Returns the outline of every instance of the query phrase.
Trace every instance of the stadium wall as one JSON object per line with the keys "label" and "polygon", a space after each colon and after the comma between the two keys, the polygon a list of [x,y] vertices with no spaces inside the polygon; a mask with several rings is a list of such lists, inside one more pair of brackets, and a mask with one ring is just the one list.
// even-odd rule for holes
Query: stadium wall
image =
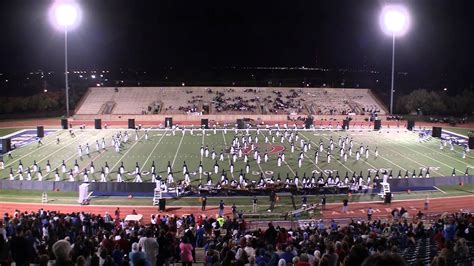
{"label": "stadium wall", "polygon": [[0,189],[11,190],[39,190],[47,192],[56,191],[56,190],[69,192],[74,191],[78,191],[79,186],[83,182],[66,182],[44,181],[38,182],[32,181],[28,181],[6,180],[0,180]]}
{"label": "stadium wall", "polygon": [[413,177],[398,179],[399,178],[393,179],[388,179],[388,184],[389,182],[391,187],[404,190],[412,188],[421,187],[430,187],[437,186],[435,187],[444,186],[466,184],[474,184],[474,176],[470,176],[447,176],[443,177],[423,178],[411,178]]}
{"label": "stadium wall", "polygon": [[[474,175],[468,176],[450,176],[427,178],[415,178],[389,179],[388,181],[390,184],[393,191],[415,190],[420,189],[450,185],[474,184]],[[155,183],[147,182],[142,183],[124,182],[120,183],[114,182],[91,182],[89,186],[89,191],[93,191],[100,195],[122,195],[148,193],[146,194],[153,193],[155,187],[156,187]],[[78,187],[83,182],[66,182],[44,181],[40,182],[36,181],[0,180],[0,189],[17,190],[36,190],[48,192],[57,191],[74,192],[78,191]]]}
{"label": "stadium wall", "polygon": [[[266,124],[283,123],[303,125],[303,120],[288,120],[288,115],[233,115],[229,114],[213,115],[193,115],[178,114],[174,115],[75,115],[73,119],[69,119],[69,122],[73,125],[79,125],[84,124],[89,125],[93,125],[94,119],[102,119],[102,123],[106,123],[110,126],[127,126],[128,119],[135,119],[136,124],[141,124],[145,126],[157,126],[164,123],[165,117],[172,117],[174,124],[189,125],[200,125],[201,119],[208,119],[211,125],[215,122],[234,124],[238,118],[239,119],[249,118],[257,122],[265,122]],[[319,126],[321,122],[325,125],[331,123],[334,127],[338,121],[342,126],[342,121],[348,117],[344,115],[319,115],[314,117],[314,125]],[[351,123],[354,127],[355,123],[364,123],[364,126],[369,125],[371,123],[364,120],[368,118],[367,116],[358,115],[349,117],[353,120]],[[406,122],[389,121],[383,120],[383,126],[396,126],[399,122],[403,127]]]}

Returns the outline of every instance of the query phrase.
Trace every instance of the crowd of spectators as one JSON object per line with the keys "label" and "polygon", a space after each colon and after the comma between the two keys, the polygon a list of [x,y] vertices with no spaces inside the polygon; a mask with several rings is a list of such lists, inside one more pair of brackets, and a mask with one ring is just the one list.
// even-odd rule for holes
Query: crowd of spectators
{"label": "crowd of spectators", "polygon": [[242,218],[222,217],[206,217],[190,215],[181,217],[176,217],[165,215],[152,215],[150,224],[130,223],[124,222],[118,208],[113,218],[108,212],[104,216],[77,212],[66,214],[41,210],[34,212],[16,212],[12,214],[5,213],[0,225],[0,265],[9,265],[14,262],[18,265],[27,265],[33,263],[40,265],[167,265],[175,263],[190,265],[197,260],[196,250],[203,252],[202,265],[293,265],[297,266],[318,265],[407,265],[407,261],[400,255],[403,250],[415,248],[419,239],[431,239],[436,246],[437,252],[430,265],[449,265],[454,262],[464,265],[471,265],[474,250],[468,249],[474,240],[474,219],[472,215],[458,213],[444,216],[434,223],[427,226],[421,222],[414,224],[406,220],[380,221],[352,221],[346,225],[340,225],[333,221],[326,223],[322,220],[296,229],[281,228],[270,223],[266,229],[248,230],[245,222]]}
{"label": "crowd of spectators", "polygon": [[[370,99],[368,95],[363,95],[357,94],[351,95],[341,90],[337,92],[320,91],[318,90],[312,91],[307,88],[291,88],[285,89],[281,88],[269,90],[266,88],[208,88],[203,91],[189,89],[185,90],[183,94],[178,96],[182,101],[178,104],[170,103],[168,99],[162,98],[163,104],[163,112],[168,113],[179,112],[193,115],[208,112],[200,105],[207,104],[212,105],[213,112],[233,114],[237,113],[248,114],[266,114],[301,115],[315,114],[320,115],[329,115],[368,114],[381,112],[379,106]],[[142,111],[146,114],[156,114],[162,107],[151,104],[147,110]]]}
{"label": "crowd of spectators", "polygon": [[[225,92],[233,92],[228,90],[224,92],[216,92],[212,100],[214,104],[215,109],[218,113],[223,112],[236,112],[234,111],[240,112],[244,111],[245,112],[256,112],[258,97],[247,97],[247,95],[241,95],[233,97],[226,97]],[[245,89],[244,93],[251,93],[256,94],[256,92],[250,92]]]}

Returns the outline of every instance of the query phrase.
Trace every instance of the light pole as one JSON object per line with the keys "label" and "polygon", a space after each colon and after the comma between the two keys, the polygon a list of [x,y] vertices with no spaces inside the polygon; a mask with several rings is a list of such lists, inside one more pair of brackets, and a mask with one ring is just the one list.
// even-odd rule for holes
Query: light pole
{"label": "light pole", "polygon": [[50,9],[49,14],[50,20],[55,27],[60,30],[64,32],[64,39],[65,43],[64,47],[65,63],[65,85],[66,107],[66,117],[69,117],[69,96],[68,73],[68,55],[67,36],[68,30],[75,28],[79,24],[81,15],[80,9],[77,3],[73,1],[64,0],[62,1],[58,0],[53,3]]}
{"label": "light pole", "polygon": [[390,103],[390,115],[394,114],[393,113],[393,104],[394,82],[395,55],[395,41],[396,37],[400,36],[407,32],[410,23],[410,19],[409,14],[407,10],[404,6],[396,5],[388,5],[383,8],[381,14],[379,18],[379,22],[383,31],[388,35],[392,36],[392,61],[391,80]]}

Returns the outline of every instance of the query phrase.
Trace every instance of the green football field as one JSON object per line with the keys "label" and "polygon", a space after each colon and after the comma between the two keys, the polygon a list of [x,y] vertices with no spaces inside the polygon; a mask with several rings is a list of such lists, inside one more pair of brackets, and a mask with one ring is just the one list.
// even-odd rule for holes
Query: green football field
{"label": "green football field", "polygon": [[[76,137],[71,137],[67,130],[60,130],[44,138],[42,147],[33,142],[14,151],[11,158],[4,156],[5,169],[0,171],[0,178],[9,178],[10,167],[18,180],[17,171],[20,159],[25,169],[31,167],[35,160],[43,171],[44,180],[54,180],[53,173],[46,173],[46,165],[48,160],[53,170],[60,167],[63,159],[70,170],[77,159],[80,171],[75,177],[76,180],[82,180],[82,172],[93,161],[97,172],[88,177],[98,181],[101,167],[107,162],[110,168],[109,181],[115,181],[118,168],[123,161],[125,168],[125,179],[131,182],[134,178],[135,164],[139,163],[144,181],[151,181],[150,170],[153,160],[158,174],[165,178],[168,162],[172,165],[175,181],[183,178],[182,168],[186,161],[193,184],[205,183],[208,176],[197,173],[200,160],[205,172],[212,172],[211,176],[214,181],[220,179],[221,171],[225,170],[229,178],[238,179],[240,170],[246,168],[242,158],[237,159],[233,173],[229,173],[229,164],[232,159],[229,153],[229,147],[235,135],[234,130],[228,130],[226,135],[223,130],[206,130],[204,134],[199,130],[194,130],[194,135],[190,135],[189,129],[184,136],[180,130],[174,136],[170,130],[149,130],[148,140],[145,140],[143,129],[139,132],[138,141],[135,141],[135,130],[127,130],[130,136],[128,143],[123,143],[119,154],[112,147],[112,135],[118,133],[118,129],[76,131]],[[325,178],[331,173],[335,175],[337,170],[342,179],[347,171],[350,177],[354,171],[357,175],[362,171],[365,178],[370,170],[372,179],[377,171],[392,171],[395,178],[400,170],[403,177],[408,170],[410,178],[414,170],[417,176],[422,169],[424,174],[428,168],[432,177],[451,175],[454,169],[456,175],[464,175],[467,168],[474,172],[474,156],[471,150],[463,160],[461,154],[463,149],[455,144],[453,152],[448,146],[441,150],[439,140],[431,138],[424,142],[419,142],[417,133],[393,130],[377,131],[329,131],[325,130],[305,131],[298,131],[299,138],[311,143],[311,150],[305,153],[302,165],[299,168],[297,159],[300,153],[299,139],[295,144],[295,150],[292,154],[288,141],[280,142],[280,138],[276,138],[274,143],[264,143],[264,136],[270,133],[261,129],[257,146],[262,155],[266,150],[270,156],[268,162],[257,164],[253,157],[253,153],[249,154],[250,170],[246,177],[251,180],[259,180],[261,173],[267,177],[280,175],[283,181],[288,173],[292,177],[297,173],[300,178],[305,174],[309,177],[314,173],[318,177],[321,173]],[[344,162],[339,155],[338,139],[349,135],[353,140],[353,155]],[[325,150],[331,137],[334,141],[334,147],[329,164],[325,151],[320,153],[318,163],[314,163],[314,155],[321,139]],[[200,147],[206,145],[217,152],[216,160],[200,155]],[[369,148],[369,159],[363,153],[359,161],[355,160],[355,152],[361,145]],[[283,148],[286,158],[280,167],[277,166],[277,153],[271,153],[276,149]],[[222,149],[225,155],[224,161],[219,161],[219,174],[213,174],[213,167]],[[79,144],[84,147],[88,142],[90,146],[90,154],[79,156],[78,150]],[[104,138],[108,149],[96,151],[95,141]],[[60,172],[62,180],[68,180],[67,175]],[[238,131],[237,136],[245,135],[246,131]],[[249,131],[252,136],[256,135],[256,131]],[[378,149],[378,157],[373,153]],[[61,143],[55,142],[58,136]]]}
{"label": "green football field", "polygon": [[2,137],[8,135],[17,131],[22,130],[18,128],[0,128],[0,137]]}
{"label": "green football field", "polygon": [[459,134],[464,136],[468,136],[471,131],[472,133],[473,129],[468,128],[452,127],[443,128],[443,130],[445,130]]}

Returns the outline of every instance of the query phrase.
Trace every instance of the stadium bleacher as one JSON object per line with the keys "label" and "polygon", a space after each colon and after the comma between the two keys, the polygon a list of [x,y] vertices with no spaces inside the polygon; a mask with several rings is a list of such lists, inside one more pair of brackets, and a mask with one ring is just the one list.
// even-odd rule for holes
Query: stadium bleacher
{"label": "stadium bleacher", "polygon": [[[269,114],[328,115],[346,115],[351,114],[362,115],[371,113],[386,114],[384,109],[371,94],[369,89],[305,88],[284,88],[266,87],[262,88],[236,87],[228,88],[220,87],[91,87],[84,97],[76,111],[76,115],[125,114],[134,114],[138,115],[149,114],[202,114],[205,106],[209,106],[209,114]],[[161,108],[156,108],[158,101]]]}

